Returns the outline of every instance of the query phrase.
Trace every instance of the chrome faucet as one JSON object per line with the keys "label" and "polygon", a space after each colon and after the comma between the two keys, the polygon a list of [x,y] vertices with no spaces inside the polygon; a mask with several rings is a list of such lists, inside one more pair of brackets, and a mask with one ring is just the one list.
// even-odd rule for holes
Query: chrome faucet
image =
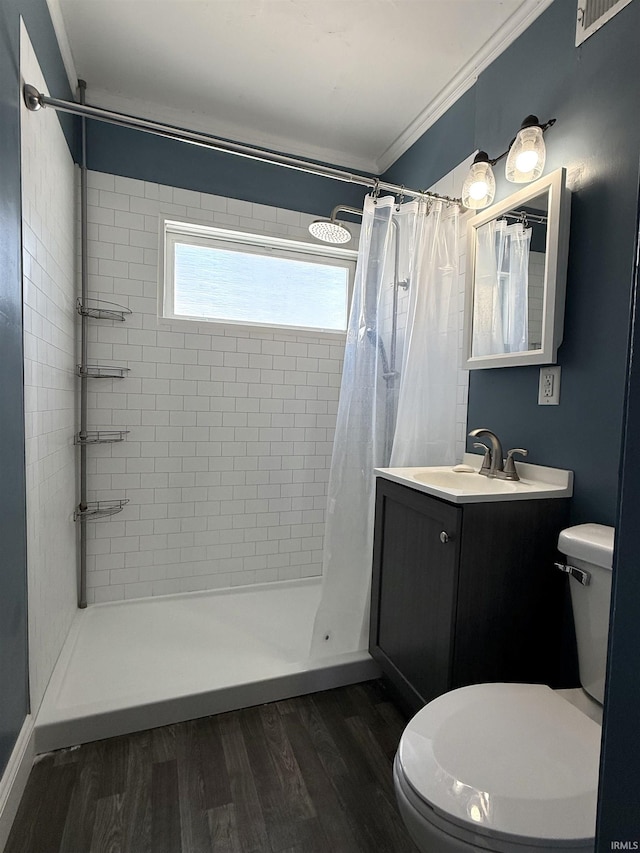
{"label": "chrome faucet", "polygon": [[478,428],[469,432],[468,436],[475,438],[486,437],[491,446],[485,454],[483,465],[479,473],[489,477],[498,477],[502,476],[504,472],[503,451],[501,443],[497,436],[487,428]]}
{"label": "chrome faucet", "polygon": [[474,448],[484,449],[484,458],[479,473],[485,476],[501,479],[517,481],[520,479],[514,464],[513,455],[518,454],[527,457],[528,451],[522,448],[515,448],[508,451],[505,464],[501,442],[495,434],[486,428],[480,428],[470,431],[468,436],[474,438],[485,436],[489,442],[490,447],[480,442],[474,442]]}

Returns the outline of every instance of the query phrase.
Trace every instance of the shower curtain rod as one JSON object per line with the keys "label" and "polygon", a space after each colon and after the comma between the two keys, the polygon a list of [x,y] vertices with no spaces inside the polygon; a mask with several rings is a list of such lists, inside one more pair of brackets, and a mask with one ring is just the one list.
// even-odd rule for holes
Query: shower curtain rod
{"label": "shower curtain rod", "polygon": [[80,103],[53,98],[40,92],[37,88],[25,83],[23,91],[26,106],[33,111],[44,107],[133,129],[239,156],[347,183],[354,183],[373,189],[375,193],[380,190],[387,191],[395,195],[438,199],[448,204],[462,204],[461,200],[421,190],[415,190],[362,175],[351,173],[313,162],[266,151],[236,142],[220,139],[211,135],[157,122]]}

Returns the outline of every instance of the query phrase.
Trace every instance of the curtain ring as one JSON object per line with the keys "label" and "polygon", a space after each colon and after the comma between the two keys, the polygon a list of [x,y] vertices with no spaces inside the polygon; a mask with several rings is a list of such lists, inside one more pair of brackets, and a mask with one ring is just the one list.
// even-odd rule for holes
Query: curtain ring
{"label": "curtain ring", "polygon": [[377,177],[374,182],[374,185],[371,190],[370,195],[373,200],[373,203],[376,204],[379,197],[380,191],[380,182]]}
{"label": "curtain ring", "polygon": [[400,194],[399,198],[396,203],[396,211],[399,212],[402,204],[404,200],[404,185],[401,186]]}

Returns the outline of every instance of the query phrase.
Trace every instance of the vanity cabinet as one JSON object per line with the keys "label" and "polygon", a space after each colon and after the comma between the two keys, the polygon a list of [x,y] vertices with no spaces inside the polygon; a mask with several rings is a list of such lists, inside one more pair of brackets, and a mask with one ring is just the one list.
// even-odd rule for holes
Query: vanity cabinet
{"label": "vanity cabinet", "polygon": [[370,638],[369,648],[398,699],[411,713],[447,690],[473,683],[511,681],[558,685],[562,669],[561,654],[566,579],[554,567],[558,534],[567,524],[568,500],[563,498],[454,504],[380,477],[377,481]]}

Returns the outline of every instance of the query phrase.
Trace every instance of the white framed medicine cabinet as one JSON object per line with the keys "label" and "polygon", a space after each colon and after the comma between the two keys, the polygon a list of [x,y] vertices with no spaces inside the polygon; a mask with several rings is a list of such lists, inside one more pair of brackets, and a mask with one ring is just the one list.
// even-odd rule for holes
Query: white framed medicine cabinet
{"label": "white framed medicine cabinet", "polygon": [[467,257],[465,291],[463,367],[478,369],[555,363],[563,335],[565,294],[570,220],[570,192],[566,186],[566,171],[561,168],[522,189],[470,219],[467,226]]}

